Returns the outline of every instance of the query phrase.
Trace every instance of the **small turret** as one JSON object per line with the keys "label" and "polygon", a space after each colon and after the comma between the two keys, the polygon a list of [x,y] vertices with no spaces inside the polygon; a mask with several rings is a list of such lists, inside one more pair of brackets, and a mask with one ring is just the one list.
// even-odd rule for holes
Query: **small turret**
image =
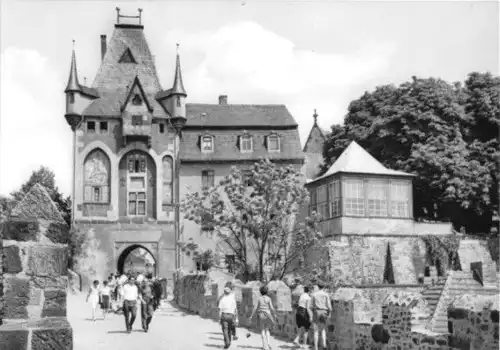
{"label": "small turret", "polygon": [[[175,75],[173,86],[170,92],[170,111],[172,117],[185,117],[185,100],[187,96],[186,90],[183,85],[179,53],[177,52],[176,62]],[[179,46],[177,43],[177,50]]]}

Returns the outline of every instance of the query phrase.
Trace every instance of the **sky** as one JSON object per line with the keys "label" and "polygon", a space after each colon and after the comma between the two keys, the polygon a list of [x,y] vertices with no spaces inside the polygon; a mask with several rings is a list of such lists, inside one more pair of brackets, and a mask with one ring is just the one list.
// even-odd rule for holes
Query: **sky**
{"label": "sky", "polygon": [[65,108],[64,92],[69,73],[72,44],[74,39],[80,83],[91,85],[100,63],[100,34],[106,34],[110,38],[116,22],[116,7],[121,7],[121,14],[137,15],[137,8],[142,8],[142,24],[151,50],[155,57],[159,79],[164,89],[172,87],[176,46],[179,42],[184,84],[188,94],[187,102],[217,103],[219,94],[227,94],[229,103],[250,104],[285,104],[298,123],[303,144],[313,123],[312,113],[317,109],[319,125],[325,129],[342,122],[350,102],[379,85],[400,83],[410,80],[412,76],[441,78],[450,82],[461,81],[472,71],[499,73],[499,3],[495,1],[452,2],[299,1],[185,1],[114,2],[110,1],[16,1],[2,0],[0,7],[0,194],[7,195],[28,179],[32,171],[45,164],[56,173],[56,183],[64,194],[71,194],[72,133],[64,118]]}

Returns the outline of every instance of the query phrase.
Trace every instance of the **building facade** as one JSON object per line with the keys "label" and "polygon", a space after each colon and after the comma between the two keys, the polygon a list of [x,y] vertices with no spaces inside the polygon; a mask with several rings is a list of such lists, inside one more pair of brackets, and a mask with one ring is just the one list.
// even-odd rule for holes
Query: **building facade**
{"label": "building facade", "polygon": [[198,191],[205,186],[212,186],[229,173],[232,165],[247,167],[264,157],[283,164],[293,164],[300,168],[304,161],[296,122],[284,105],[241,105],[229,104],[227,95],[220,96],[217,104],[187,103],[187,93],[183,84],[179,54],[177,58],[172,88],[164,90],[158,80],[155,63],[145,36],[143,24],[120,24],[120,12],[109,42],[105,35],[101,35],[101,63],[91,87],[83,86],[78,79],[75,51],[72,55],[71,68],[66,91],[66,118],[74,134],[73,223],[80,230],[93,229],[101,250],[108,259],[104,264],[103,275],[116,271],[123,272],[126,258],[134,249],[141,248],[149,253],[155,260],[154,273],[170,279],[177,268],[194,269],[193,261],[179,252],[177,242],[192,238],[204,248],[216,250],[217,242],[199,235],[202,228],[184,219],[178,205],[187,192]]}

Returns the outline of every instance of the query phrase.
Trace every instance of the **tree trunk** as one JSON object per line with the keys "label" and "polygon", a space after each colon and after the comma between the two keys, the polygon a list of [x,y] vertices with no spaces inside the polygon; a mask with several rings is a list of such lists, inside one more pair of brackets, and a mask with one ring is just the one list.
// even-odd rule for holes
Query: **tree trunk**
{"label": "tree trunk", "polygon": [[264,255],[263,248],[260,253],[259,251],[259,278],[260,282],[265,283],[264,278]]}

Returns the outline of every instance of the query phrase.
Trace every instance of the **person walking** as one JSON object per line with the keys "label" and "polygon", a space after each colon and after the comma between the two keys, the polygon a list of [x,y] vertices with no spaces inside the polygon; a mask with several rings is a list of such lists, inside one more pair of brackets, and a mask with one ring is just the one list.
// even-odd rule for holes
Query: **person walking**
{"label": "person walking", "polygon": [[312,301],[310,294],[311,288],[308,286],[304,286],[304,292],[300,296],[298,302],[296,314],[296,324],[298,328],[298,333],[294,341],[294,344],[300,347],[300,337],[302,334],[303,340],[303,348],[307,347],[308,334],[310,329],[313,316],[311,307]]}
{"label": "person walking", "polygon": [[259,327],[261,334],[262,339],[263,349],[269,350],[271,349],[270,338],[270,329],[276,322],[276,312],[268,295],[268,287],[263,285],[260,289],[260,293],[261,295],[258,300],[257,304],[251,314],[250,319],[251,321],[256,313],[257,314]]}
{"label": "person walking", "polygon": [[326,339],[326,329],[328,318],[330,317],[332,309],[331,308],[331,303],[329,295],[324,291],[324,284],[321,282],[317,283],[318,291],[313,294],[312,298],[312,302],[314,313],[314,350],[318,350],[319,333],[321,334],[322,344],[325,349],[327,348]]}
{"label": "person walking", "polygon": [[219,301],[218,307],[219,309],[219,317],[223,334],[225,344],[224,349],[228,349],[231,344],[231,332],[233,325],[238,323],[237,307],[235,298],[231,293],[231,289],[228,287],[224,287],[224,294]]}
{"label": "person walking", "polygon": [[88,294],[86,300],[86,302],[91,304],[92,312],[92,321],[95,322],[96,320],[95,314],[96,314],[97,305],[99,305],[99,298],[100,300],[99,291],[99,282],[98,280],[94,280],[92,285],[90,286]]}
{"label": "person walking", "polygon": [[141,315],[142,327],[144,332],[148,332],[149,328],[149,323],[150,325],[153,315],[154,311],[153,302],[152,278],[152,274],[148,274],[141,284],[140,289],[140,293],[143,301],[141,304]]}
{"label": "person walking", "polygon": [[161,296],[162,292],[162,288],[160,279],[158,277],[154,279],[153,286],[153,298],[154,296],[153,302],[154,310],[156,311],[160,305]]}
{"label": "person walking", "polygon": [[130,276],[125,284],[121,289],[123,301],[123,311],[125,318],[126,327],[127,333],[131,333],[132,329],[137,313],[137,303],[138,299],[142,304],[143,301],[138,289],[132,276]]}
{"label": "person walking", "polygon": [[101,301],[101,307],[103,314],[103,318],[105,321],[106,317],[106,314],[109,313],[110,308],[111,304],[111,289],[109,286],[107,281],[103,281],[103,287],[99,290]]}

